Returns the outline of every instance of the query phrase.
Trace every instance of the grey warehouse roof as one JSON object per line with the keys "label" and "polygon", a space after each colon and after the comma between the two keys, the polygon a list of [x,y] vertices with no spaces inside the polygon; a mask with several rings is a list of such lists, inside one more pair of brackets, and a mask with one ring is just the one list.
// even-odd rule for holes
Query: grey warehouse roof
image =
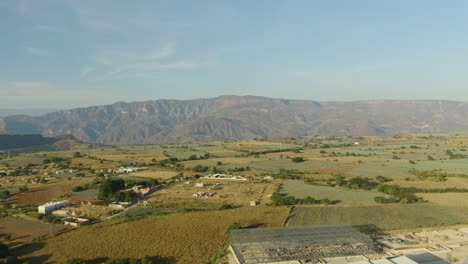
{"label": "grey warehouse roof", "polygon": [[316,261],[321,258],[368,254],[376,253],[377,249],[374,244],[371,238],[348,225],[310,225],[306,226],[297,226],[266,228],[242,229],[231,230],[231,246],[238,260],[242,263],[251,264],[298,260],[307,261]]}

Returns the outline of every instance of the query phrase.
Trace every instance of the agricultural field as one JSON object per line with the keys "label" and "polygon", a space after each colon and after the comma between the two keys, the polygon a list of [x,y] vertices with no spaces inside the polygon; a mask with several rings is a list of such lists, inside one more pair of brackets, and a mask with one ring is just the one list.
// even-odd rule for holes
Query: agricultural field
{"label": "agricultural field", "polygon": [[20,218],[14,218],[8,217],[6,218],[0,218],[0,230],[1,234],[5,235],[9,235],[12,237],[8,240],[14,243],[21,243],[30,242],[34,239],[40,237],[56,233],[64,229],[64,226],[60,225],[55,225],[41,222],[37,220],[27,220]]}
{"label": "agricultural field", "polygon": [[19,249],[16,253],[25,261],[54,262],[60,262],[66,259],[80,257],[88,260],[105,259],[108,255],[116,258],[130,257],[139,258],[147,256],[158,261],[154,263],[204,263],[218,252],[225,250],[228,244],[228,226],[237,221],[243,226],[262,226],[266,227],[275,226],[282,226],[289,212],[289,208],[275,208],[263,207],[261,208],[245,208],[206,212],[199,212],[150,217],[132,221],[121,221],[113,220],[89,226],[83,227]]}
{"label": "agricultural field", "polygon": [[380,193],[375,191],[351,190],[342,188],[338,188],[326,186],[320,186],[307,184],[300,180],[285,180],[282,186],[282,192],[293,196],[297,198],[304,198],[308,196],[318,199],[327,199],[335,201],[339,201],[340,204],[375,204],[374,197],[379,196],[384,196]]}
{"label": "agricultural field", "polygon": [[326,206],[304,207],[295,207],[292,212],[288,220],[287,225],[330,224],[373,225],[382,230],[399,230],[423,227],[442,226],[454,225],[468,222],[468,211],[463,208],[449,207],[427,204],[413,204],[405,205],[399,204],[397,205],[354,206]]}
{"label": "agricultural field", "polygon": [[[278,182],[256,183],[247,181],[241,182],[229,180],[200,179],[196,181],[169,185],[154,193],[148,198],[148,202],[163,207],[168,207],[168,204],[176,207],[182,205],[190,206],[192,204],[196,205],[200,202],[212,204],[218,207],[224,204],[229,204],[237,206],[248,206],[250,201],[259,201],[262,206],[270,202],[269,196],[275,191],[279,183]],[[214,197],[192,197],[199,192],[206,192],[213,193]],[[195,187],[195,183],[204,183],[205,187]]]}
{"label": "agricultural field", "polygon": [[59,182],[47,184],[42,184],[42,186],[36,187],[31,187],[27,192],[17,193],[10,198],[8,202],[12,203],[17,206],[38,205],[54,200],[59,199],[64,195],[72,192],[72,188],[81,185],[92,182],[92,178],[75,178],[71,180],[64,180]]}
{"label": "agricultural field", "polygon": [[[437,135],[411,135],[391,138],[367,137],[303,137],[267,140],[228,141],[171,145],[101,146],[74,147],[62,151],[14,152],[11,159],[0,160],[0,213],[0,233],[15,229],[16,216],[24,216],[15,231],[9,231],[14,239],[24,236],[25,247],[17,247],[12,243],[15,252],[23,259],[32,263],[57,262],[73,257],[82,257],[99,262],[108,257],[153,257],[156,263],[203,263],[215,254],[226,249],[228,239],[226,229],[235,221],[244,226],[281,226],[288,219],[288,225],[313,224],[331,224],[374,225],[383,231],[468,223],[468,134],[441,134]],[[35,206],[58,199],[70,199],[79,213],[98,218],[100,222],[30,243],[33,237],[51,234],[38,232],[40,228],[51,228],[45,221],[36,219]],[[126,196],[110,196],[98,202],[99,185],[114,179],[121,184],[120,191],[129,193],[136,183],[152,187],[147,195],[127,196],[136,204],[115,213],[108,205],[111,201],[124,200]],[[413,200],[388,195],[378,191],[382,184],[398,186],[393,188],[415,187]],[[203,175],[219,173],[243,176],[248,180],[205,179]],[[347,184],[357,178],[369,182],[369,187]],[[32,235],[28,236],[17,230],[30,221],[32,230],[25,228]],[[135,173],[115,173],[121,167],[138,168]],[[375,196],[389,198],[389,204],[376,204]],[[321,201],[305,201],[308,195]],[[326,199],[340,203],[326,205]],[[434,189],[456,188],[461,190],[435,190]],[[251,201],[259,202],[258,206],[250,206]],[[204,187],[196,187],[195,183],[203,183]],[[72,188],[81,186],[81,191]]]}
{"label": "agricultural field", "polygon": [[421,197],[428,201],[432,204],[440,205],[441,206],[456,207],[460,207],[460,210],[468,210],[468,193],[422,193],[417,195]]}
{"label": "agricultural field", "polygon": [[168,170],[160,169],[158,170],[146,170],[140,171],[133,173],[130,174],[131,177],[144,178],[150,178],[160,180],[168,180],[177,175],[179,173],[173,170]]}

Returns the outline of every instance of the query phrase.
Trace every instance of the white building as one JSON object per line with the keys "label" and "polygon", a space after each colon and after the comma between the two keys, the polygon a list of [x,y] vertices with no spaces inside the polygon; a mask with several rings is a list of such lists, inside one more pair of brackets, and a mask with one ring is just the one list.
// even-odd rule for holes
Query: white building
{"label": "white building", "polygon": [[64,207],[71,204],[70,203],[70,202],[66,200],[62,200],[64,201],[59,201],[47,203],[43,205],[38,206],[38,212],[41,214],[48,214],[56,210]]}

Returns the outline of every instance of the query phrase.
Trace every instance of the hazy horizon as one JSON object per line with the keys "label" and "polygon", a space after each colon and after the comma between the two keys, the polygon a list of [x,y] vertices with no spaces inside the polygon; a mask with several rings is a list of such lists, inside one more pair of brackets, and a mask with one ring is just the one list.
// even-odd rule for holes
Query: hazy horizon
{"label": "hazy horizon", "polygon": [[348,2],[338,1],[239,1],[234,3],[219,1],[188,2],[180,1],[142,1],[137,4],[120,1],[18,1],[9,0],[0,2],[0,31],[5,37],[0,50],[0,108],[45,108],[64,109],[114,103],[163,99],[185,99],[210,98],[228,94],[323,101],[346,101],[392,99],[399,100],[427,99],[467,101],[468,91],[465,87],[468,82],[464,69],[468,66],[466,14],[468,3],[464,1],[393,1],[389,2],[359,1]]}

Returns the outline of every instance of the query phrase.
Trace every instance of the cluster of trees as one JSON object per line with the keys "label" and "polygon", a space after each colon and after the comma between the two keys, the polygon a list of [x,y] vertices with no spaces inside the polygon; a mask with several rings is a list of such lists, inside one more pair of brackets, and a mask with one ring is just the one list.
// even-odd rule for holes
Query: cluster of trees
{"label": "cluster of trees", "polygon": [[43,162],[44,165],[52,163],[58,163],[65,162],[70,163],[69,159],[67,159],[60,157],[51,157],[53,158],[44,159]]}
{"label": "cluster of trees", "polygon": [[447,177],[452,176],[452,175],[448,173],[442,172],[436,170],[424,171],[420,171],[415,169],[411,169],[407,172],[414,175],[420,179],[425,180],[431,180],[441,182],[443,182],[447,180]]}
{"label": "cluster of trees", "polygon": [[306,160],[302,157],[295,157],[291,158],[292,161],[296,163],[300,163],[305,161]]}
{"label": "cluster of trees", "polygon": [[8,196],[12,193],[8,190],[0,190],[0,199],[4,199],[8,198]]}
{"label": "cluster of trees", "polygon": [[334,204],[338,202],[336,201],[332,201],[328,199],[316,199],[309,196],[303,199],[294,197],[294,196],[287,195],[276,192],[271,195],[272,205],[277,206],[287,205],[306,204]]}
{"label": "cluster of trees", "polygon": [[285,179],[301,179],[302,177],[303,172],[297,170],[289,169],[279,169],[279,171],[278,172],[273,174],[272,176],[276,177],[274,178]]}
{"label": "cluster of trees", "polygon": [[106,179],[101,182],[98,189],[98,197],[101,199],[106,200],[110,200],[128,202],[132,201],[136,196],[136,193],[132,191],[121,191],[126,188],[125,187],[125,181],[121,179]]}
{"label": "cluster of trees", "polygon": [[192,171],[199,173],[207,172],[209,169],[209,167],[207,166],[201,165],[199,164],[195,166],[192,169]]}
{"label": "cluster of trees", "polygon": [[75,192],[79,192],[84,191],[88,189],[89,189],[89,184],[86,184],[82,186],[76,186],[72,188],[72,191]]}
{"label": "cluster of trees", "polygon": [[468,155],[463,154],[459,153],[454,153],[454,152],[450,150],[446,150],[446,153],[449,157],[449,159],[463,159],[468,158]]}
{"label": "cluster of trees", "polygon": [[188,159],[191,160],[208,159],[210,158],[210,154],[208,153],[206,153],[202,156],[198,156],[194,154],[189,157]]}
{"label": "cluster of trees", "polygon": [[377,188],[378,191],[386,194],[391,196],[393,196],[389,198],[381,197],[377,197],[376,196],[375,201],[381,203],[398,203],[396,202],[405,203],[414,203],[421,202],[424,200],[421,198],[416,196],[414,193],[417,189],[415,188],[402,188],[398,186],[394,185],[390,185],[382,184]]}
{"label": "cluster of trees", "polygon": [[378,184],[372,181],[368,178],[356,177],[346,180],[344,176],[338,175],[340,176],[336,176],[335,181],[337,186],[344,187],[352,189],[355,189],[370,190],[376,187]]}
{"label": "cluster of trees", "polygon": [[56,224],[61,224],[61,217],[53,215],[54,214],[48,214],[46,215],[42,214],[38,214],[37,217],[38,219],[49,223]]}

